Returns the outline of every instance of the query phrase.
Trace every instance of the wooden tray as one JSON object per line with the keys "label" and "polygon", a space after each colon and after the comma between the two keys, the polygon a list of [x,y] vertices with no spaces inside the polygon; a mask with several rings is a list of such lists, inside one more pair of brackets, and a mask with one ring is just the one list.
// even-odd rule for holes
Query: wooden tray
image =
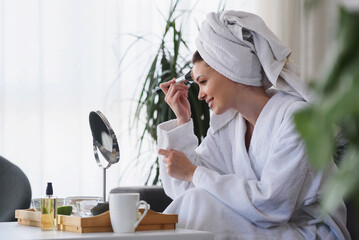
{"label": "wooden tray", "polygon": [[25,210],[15,210],[15,218],[17,218],[18,222],[18,224],[33,226],[40,227],[41,225],[40,220],[41,216],[40,212],[35,212],[35,210],[33,209],[27,209]]}
{"label": "wooden tray", "polygon": [[[87,217],[83,218],[76,216],[57,215],[57,228],[58,230],[82,233],[99,232],[113,232],[110,220],[109,211],[104,213],[93,217]],[[147,214],[136,229],[136,231],[155,230],[175,229],[176,225],[178,221],[178,215],[174,214],[164,214],[149,210]],[[15,216],[18,220],[18,224],[40,227],[40,219],[41,217],[40,212],[35,212],[32,208],[27,210],[15,210]],[[143,213],[143,209],[140,209],[140,212]]]}

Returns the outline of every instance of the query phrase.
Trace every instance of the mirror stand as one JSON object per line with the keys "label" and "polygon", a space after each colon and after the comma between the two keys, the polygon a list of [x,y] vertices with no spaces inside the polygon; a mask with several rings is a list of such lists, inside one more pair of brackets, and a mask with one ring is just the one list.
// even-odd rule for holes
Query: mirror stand
{"label": "mirror stand", "polygon": [[106,202],[106,168],[103,168],[103,201]]}
{"label": "mirror stand", "polygon": [[99,149],[101,153],[104,154],[103,149],[101,152],[101,146],[98,146],[98,142],[97,142],[94,137],[93,144],[93,149],[95,158],[97,165],[103,169],[103,201],[106,202],[106,169],[110,167],[112,165],[109,161],[107,164],[107,166],[103,165],[101,162],[98,152]]}

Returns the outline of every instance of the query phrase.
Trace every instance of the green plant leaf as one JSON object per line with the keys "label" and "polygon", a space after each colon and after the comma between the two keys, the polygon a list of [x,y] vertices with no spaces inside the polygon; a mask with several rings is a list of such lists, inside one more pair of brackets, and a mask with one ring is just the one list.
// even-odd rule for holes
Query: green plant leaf
{"label": "green plant leaf", "polygon": [[307,149],[308,155],[313,164],[314,168],[320,169],[327,165],[331,161],[334,150],[334,142],[332,132],[331,130],[334,126],[327,122],[325,117],[321,115],[316,108],[312,107],[303,110],[299,112],[294,116],[294,120],[297,127],[297,129],[303,138]]}
{"label": "green plant leaf", "polygon": [[327,75],[323,76],[313,88],[318,97],[314,105],[297,113],[294,117],[295,122],[298,131],[302,136],[307,148],[309,158],[313,164],[318,169],[326,169],[331,161],[331,155],[339,151],[336,151],[335,140],[339,128],[346,145],[340,153],[345,155],[341,158],[340,154],[334,156],[340,159],[338,172],[327,182],[321,201],[326,211],[332,212],[343,199],[350,197],[354,199],[359,199],[359,193],[358,189],[359,177],[356,172],[359,168],[359,66],[359,12],[346,9],[342,7],[340,13],[338,32],[338,50],[334,58],[332,65],[327,66]]}

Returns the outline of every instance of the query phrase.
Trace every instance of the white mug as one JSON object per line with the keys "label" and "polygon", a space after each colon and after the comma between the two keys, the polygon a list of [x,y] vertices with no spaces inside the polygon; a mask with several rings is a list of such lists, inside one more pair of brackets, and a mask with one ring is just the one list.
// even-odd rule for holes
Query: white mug
{"label": "white mug", "polygon": [[[119,233],[127,233],[134,232],[136,228],[144,217],[145,217],[148,211],[149,207],[148,203],[142,200],[139,200],[139,193],[110,193],[109,198],[109,208],[111,224],[114,232]],[[138,215],[138,211],[141,204],[145,205],[145,210],[139,219],[137,220]]]}

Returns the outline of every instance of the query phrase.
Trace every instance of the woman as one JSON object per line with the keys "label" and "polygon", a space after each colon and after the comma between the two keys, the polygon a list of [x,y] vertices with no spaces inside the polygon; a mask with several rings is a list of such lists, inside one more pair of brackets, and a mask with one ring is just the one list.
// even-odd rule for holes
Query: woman
{"label": "woman", "polygon": [[193,126],[187,94],[188,86],[170,81],[160,85],[166,95],[165,99],[176,115],[177,119],[158,125],[158,138],[160,161],[160,172],[165,192],[174,200],[165,212],[179,214],[178,227],[210,231],[216,233],[216,239],[349,239],[348,233],[345,227],[346,211],[343,203],[336,213],[323,217],[320,213],[319,199],[323,183],[335,169],[334,163],[324,172],[315,172],[308,163],[304,145],[295,129],[292,119],[293,113],[307,106],[311,98],[304,84],[299,78],[294,64],[289,61],[290,49],[283,45],[258,16],[243,12],[226,11],[219,13],[209,13],[202,25],[196,44],[198,50],[193,57],[192,79],[200,86],[199,100],[205,100],[214,113],[207,136],[197,148],[197,139],[193,132]]}

